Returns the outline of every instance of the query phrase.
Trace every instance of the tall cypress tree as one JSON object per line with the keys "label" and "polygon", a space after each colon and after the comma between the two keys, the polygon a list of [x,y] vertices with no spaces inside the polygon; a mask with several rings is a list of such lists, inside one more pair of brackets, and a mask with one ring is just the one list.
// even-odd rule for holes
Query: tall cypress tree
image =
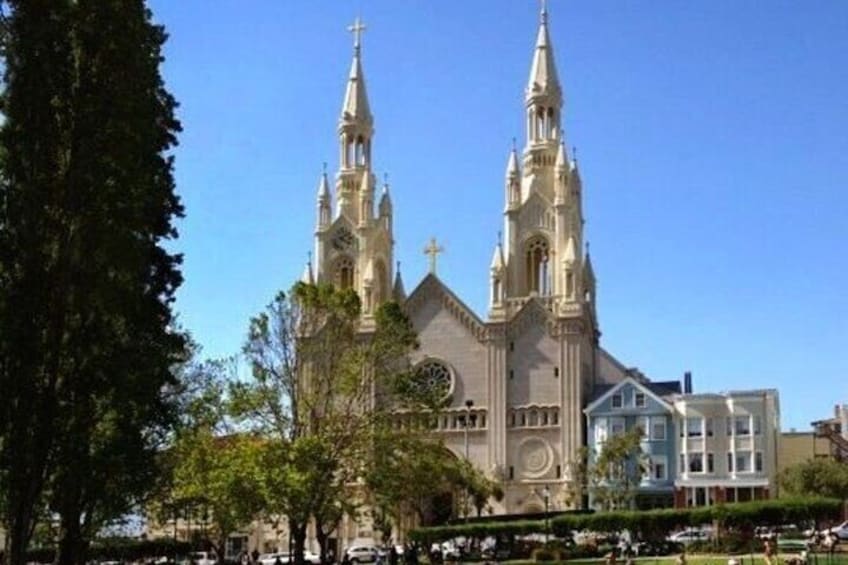
{"label": "tall cypress tree", "polygon": [[[168,252],[162,244],[177,235],[172,221],[183,213],[175,193],[170,152],[180,127],[174,115],[175,102],[164,87],[159,68],[165,32],[153,23],[143,0],[20,0],[12,3],[11,30],[30,25],[45,36],[55,20],[55,48],[38,35],[28,42],[11,37],[7,46],[9,62],[17,58],[37,67],[54,60],[65,89],[47,94],[36,79],[31,88],[44,98],[45,114],[56,113],[54,130],[29,128],[29,123],[11,110],[18,95],[22,117],[32,110],[24,82],[8,65],[6,87],[8,113],[2,139],[8,163],[4,170],[7,210],[2,231],[14,235],[18,224],[47,223],[36,246],[5,244],[2,271],[11,291],[18,281],[12,274],[19,264],[33,263],[36,273],[54,268],[45,278],[42,294],[57,300],[34,299],[21,284],[20,298],[4,289],[1,338],[4,368],[0,380],[23,403],[42,396],[50,417],[44,476],[50,507],[61,516],[59,562],[66,565],[84,562],[86,543],[104,523],[131,508],[154,482],[154,453],[175,416],[167,391],[176,385],[170,368],[184,355],[185,338],[174,329],[171,308],[175,290],[181,282],[180,257]],[[24,149],[41,159],[44,147],[56,146],[57,162],[44,164],[44,175],[20,182],[13,169],[23,140],[31,139]],[[45,338],[31,355],[33,368],[28,373],[6,369],[22,362],[15,341],[5,337],[20,324]],[[16,431],[2,427],[3,468],[11,481],[16,463]],[[32,198],[55,184],[56,202],[31,202]],[[28,382],[47,382],[43,391],[13,384],[25,376]],[[31,15],[32,6],[41,4],[53,20]],[[18,197],[31,204],[13,212],[9,205]],[[51,69],[36,68],[35,77],[50,75]],[[8,515],[13,518],[18,511],[10,503]],[[11,564],[21,563],[11,551]]]}
{"label": "tall cypress tree", "polygon": [[58,408],[56,393],[65,370],[64,348],[69,327],[73,324],[69,301],[73,269],[70,249],[73,245],[75,198],[64,181],[69,169],[67,143],[72,111],[70,106],[73,82],[72,49],[67,29],[70,21],[70,5],[60,0],[21,0],[10,2],[13,15],[6,20],[4,53],[5,65],[2,110],[5,118],[0,135],[3,157],[2,162],[0,230],[0,436],[0,490],[4,491],[3,520],[7,529],[6,557],[14,565],[21,563],[36,520],[55,441]]}

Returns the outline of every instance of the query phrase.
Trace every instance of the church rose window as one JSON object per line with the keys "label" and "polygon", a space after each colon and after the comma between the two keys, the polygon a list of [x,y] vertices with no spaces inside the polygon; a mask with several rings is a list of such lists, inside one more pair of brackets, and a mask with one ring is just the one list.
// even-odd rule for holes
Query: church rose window
{"label": "church rose window", "polygon": [[442,397],[446,397],[452,392],[453,377],[451,371],[445,364],[435,360],[427,360],[417,367],[418,383],[422,390],[435,391]]}

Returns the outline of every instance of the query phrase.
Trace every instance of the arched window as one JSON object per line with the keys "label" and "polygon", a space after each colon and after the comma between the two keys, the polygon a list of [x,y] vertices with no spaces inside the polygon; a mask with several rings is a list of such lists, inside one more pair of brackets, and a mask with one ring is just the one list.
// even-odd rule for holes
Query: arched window
{"label": "arched window", "polygon": [[548,109],[547,116],[547,124],[546,137],[549,139],[555,139],[557,133],[555,127],[555,111],[552,107]]}
{"label": "arched window", "polygon": [[544,108],[537,108],[536,119],[536,140],[545,139],[545,112]]}
{"label": "arched window", "polygon": [[347,257],[343,257],[336,261],[335,276],[335,283],[338,289],[346,289],[354,287],[354,266],[352,260]]}
{"label": "arched window", "polygon": [[534,292],[541,295],[545,295],[549,293],[549,271],[548,267],[549,253],[547,241],[543,238],[539,237],[532,240],[526,245],[526,271],[527,289],[528,293]]}

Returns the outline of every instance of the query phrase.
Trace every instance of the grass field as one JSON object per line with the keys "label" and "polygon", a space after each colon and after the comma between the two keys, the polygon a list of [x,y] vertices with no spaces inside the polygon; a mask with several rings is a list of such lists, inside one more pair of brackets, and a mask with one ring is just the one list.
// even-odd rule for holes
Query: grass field
{"label": "grass field", "polygon": [[[686,557],[687,565],[727,565],[730,555],[708,554],[693,554]],[[848,554],[835,554],[832,558],[826,554],[810,554],[808,564],[813,565],[848,565]],[[667,557],[644,557],[635,559],[636,565],[676,565],[678,556],[669,556]],[[765,565],[762,554],[734,555],[740,565]],[[595,559],[579,559],[557,562],[547,562],[548,565],[554,565],[564,563],[571,565],[601,565],[605,563],[605,559],[597,558]],[[787,552],[780,552],[772,563],[783,563],[786,558],[799,555],[797,553]],[[508,565],[522,565],[537,564],[532,561],[508,561]],[[617,560],[618,565],[624,565],[624,560]]]}

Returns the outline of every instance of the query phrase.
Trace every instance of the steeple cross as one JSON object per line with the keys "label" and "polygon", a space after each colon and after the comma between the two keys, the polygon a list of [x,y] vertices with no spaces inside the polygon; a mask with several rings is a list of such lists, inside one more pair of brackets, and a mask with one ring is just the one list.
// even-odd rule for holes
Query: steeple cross
{"label": "steeple cross", "polygon": [[357,16],[353,24],[347,27],[347,30],[354,34],[355,41],[354,46],[357,49],[359,49],[361,44],[361,36],[362,32],[366,30],[366,26],[362,22],[359,16]]}
{"label": "steeple cross", "polygon": [[435,275],[436,271],[437,255],[445,251],[443,247],[437,244],[435,237],[431,237],[430,241],[424,249],[424,254],[429,256],[429,272]]}

